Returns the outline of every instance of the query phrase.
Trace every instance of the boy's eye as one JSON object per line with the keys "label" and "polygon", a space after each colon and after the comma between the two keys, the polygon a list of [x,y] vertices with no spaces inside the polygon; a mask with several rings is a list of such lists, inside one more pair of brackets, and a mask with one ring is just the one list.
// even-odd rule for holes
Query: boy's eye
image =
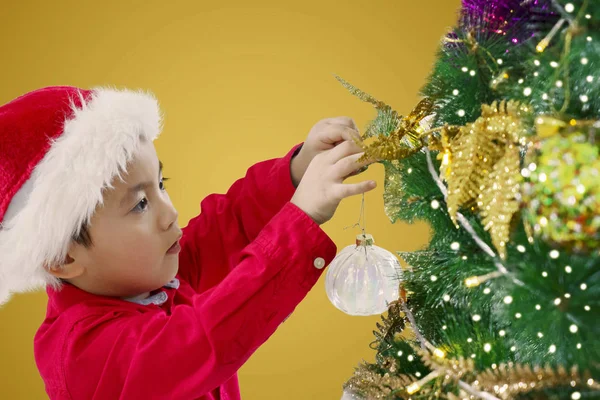
{"label": "boy's eye", "polygon": [[145,197],[141,199],[141,200],[135,207],[133,210],[135,212],[144,212],[147,207],[148,201]]}
{"label": "boy's eye", "polygon": [[[145,197],[140,200],[140,201],[135,207],[132,211],[138,212],[142,212],[147,208],[148,202],[147,198]],[[170,178],[165,178],[163,177],[159,183],[159,187],[161,191],[165,191],[166,190],[166,186],[164,185],[164,181],[168,180]]]}
{"label": "boy's eye", "polygon": [[159,183],[159,187],[162,191],[166,190],[166,185],[165,187],[164,181],[168,180],[170,178],[167,178],[163,177]]}

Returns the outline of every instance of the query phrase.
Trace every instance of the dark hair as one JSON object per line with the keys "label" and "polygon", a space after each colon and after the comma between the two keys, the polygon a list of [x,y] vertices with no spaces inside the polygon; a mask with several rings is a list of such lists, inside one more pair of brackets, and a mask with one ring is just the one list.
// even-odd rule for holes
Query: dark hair
{"label": "dark hair", "polygon": [[72,241],[73,240],[77,243],[84,246],[86,249],[92,247],[93,244],[91,236],[88,229],[88,225],[84,222],[85,223],[81,226],[79,234],[72,237]]}

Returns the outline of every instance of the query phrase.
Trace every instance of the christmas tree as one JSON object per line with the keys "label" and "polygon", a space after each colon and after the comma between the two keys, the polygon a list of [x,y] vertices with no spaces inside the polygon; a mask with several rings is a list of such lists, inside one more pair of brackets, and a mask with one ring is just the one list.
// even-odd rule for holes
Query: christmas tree
{"label": "christmas tree", "polygon": [[600,153],[600,0],[463,0],[457,23],[442,40],[430,78],[422,90],[423,99],[406,117],[338,77],[350,92],[374,106],[378,114],[363,133],[365,157],[378,157],[385,166],[384,210],[392,222],[424,220],[431,226],[430,243],[421,251],[396,253],[406,264],[400,285],[403,295],[390,305],[375,333],[376,362],[361,364],[344,386],[346,397],[361,399],[477,398],[486,399],[600,399]]}

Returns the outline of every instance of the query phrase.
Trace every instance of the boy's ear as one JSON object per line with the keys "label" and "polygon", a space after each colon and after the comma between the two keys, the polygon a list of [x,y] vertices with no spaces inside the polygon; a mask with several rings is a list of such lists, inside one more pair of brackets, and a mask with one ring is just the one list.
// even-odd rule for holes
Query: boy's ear
{"label": "boy's ear", "polygon": [[53,276],[60,279],[70,279],[75,278],[83,274],[84,268],[82,264],[77,262],[72,258],[70,254],[67,254],[66,258],[63,264],[59,265],[45,265],[48,272]]}

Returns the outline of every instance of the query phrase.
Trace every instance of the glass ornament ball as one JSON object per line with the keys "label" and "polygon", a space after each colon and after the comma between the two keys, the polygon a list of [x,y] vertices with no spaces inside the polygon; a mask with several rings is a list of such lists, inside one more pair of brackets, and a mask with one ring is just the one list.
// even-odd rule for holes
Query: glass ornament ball
{"label": "glass ornament ball", "polygon": [[398,260],[394,254],[380,247],[374,245],[374,240],[371,234],[358,234],[356,240],[356,244],[347,246],[339,252],[329,266],[326,276],[326,292],[331,303],[337,308],[347,314],[357,316],[379,315],[385,312],[391,302],[398,300],[402,273],[402,269]]}

